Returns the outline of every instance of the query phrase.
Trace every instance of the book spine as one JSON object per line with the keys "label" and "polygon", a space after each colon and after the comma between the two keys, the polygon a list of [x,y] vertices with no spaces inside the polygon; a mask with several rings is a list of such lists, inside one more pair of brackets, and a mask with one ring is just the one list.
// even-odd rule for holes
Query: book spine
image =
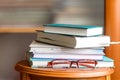
{"label": "book spine", "polygon": [[30,48],[29,52],[38,53],[57,53],[55,54],[60,53],[73,54],[104,54],[104,50],[103,52],[104,49],[73,49],[63,48],[59,49],[61,48]]}
{"label": "book spine", "polygon": [[[48,61],[31,61],[31,67],[34,68],[47,68],[47,65],[49,61],[50,63],[49,59]],[[101,61],[97,61],[97,63],[96,67],[100,68],[101,67],[114,67],[114,62],[109,62]]]}
{"label": "book spine", "polygon": [[52,53],[48,54],[50,53],[42,53],[44,54],[40,53],[42,54],[38,53],[30,53],[32,54],[32,58],[50,58],[63,59],[88,59],[101,60],[103,59],[103,55],[99,54],[95,55],[90,55],[82,54],[84,55],[76,54],[64,54],[66,53],[60,54],[58,54],[54,53],[56,54]]}

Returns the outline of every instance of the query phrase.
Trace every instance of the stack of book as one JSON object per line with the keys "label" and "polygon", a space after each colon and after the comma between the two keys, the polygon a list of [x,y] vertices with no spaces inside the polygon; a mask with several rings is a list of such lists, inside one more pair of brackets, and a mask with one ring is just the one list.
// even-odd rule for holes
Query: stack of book
{"label": "stack of book", "polygon": [[63,59],[74,60],[85,59],[96,60],[97,62],[96,68],[97,67],[114,67],[114,60],[113,60],[105,55],[104,51],[105,47],[109,46],[110,44],[110,37],[106,35],[103,35],[103,27],[99,26],[81,25],[63,24],[47,24],[43,25],[45,29],[43,30],[45,31],[36,30],[37,36],[36,40],[35,40],[29,45],[30,49],[28,53],[27,54],[27,58],[32,68],[45,67],[43,68],[47,67],[48,62],[49,62],[55,59]]}

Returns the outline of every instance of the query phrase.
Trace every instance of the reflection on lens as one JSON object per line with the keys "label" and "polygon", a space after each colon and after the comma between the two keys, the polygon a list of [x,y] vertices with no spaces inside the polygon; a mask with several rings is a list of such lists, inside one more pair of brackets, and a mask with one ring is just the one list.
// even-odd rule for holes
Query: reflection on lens
{"label": "reflection on lens", "polygon": [[54,63],[53,68],[64,68],[62,69],[66,68],[69,68],[69,64],[55,64]]}

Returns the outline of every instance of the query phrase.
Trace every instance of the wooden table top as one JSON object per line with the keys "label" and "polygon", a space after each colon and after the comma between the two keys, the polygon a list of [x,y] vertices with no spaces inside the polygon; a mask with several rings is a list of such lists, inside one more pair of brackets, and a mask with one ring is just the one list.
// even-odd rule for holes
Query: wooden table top
{"label": "wooden table top", "polygon": [[28,62],[25,60],[23,60],[19,62],[15,65],[15,69],[20,72],[31,74],[41,76],[53,77],[66,78],[82,78],[93,77],[97,77],[109,75],[113,73],[114,71],[114,69],[112,68],[97,68],[93,70],[84,71],[76,68],[73,68],[65,70],[55,70],[51,68],[32,68],[30,67]]}

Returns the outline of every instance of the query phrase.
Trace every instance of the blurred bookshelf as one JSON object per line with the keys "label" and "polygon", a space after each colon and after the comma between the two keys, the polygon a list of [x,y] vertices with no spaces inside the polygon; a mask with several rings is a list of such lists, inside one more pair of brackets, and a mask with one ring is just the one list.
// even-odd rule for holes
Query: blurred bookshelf
{"label": "blurred bookshelf", "polygon": [[34,33],[36,29],[44,30],[42,29],[44,28],[40,26],[44,24],[54,23],[58,23],[73,24],[90,25],[98,25],[103,26],[104,24],[104,0],[2,0],[0,2],[0,33]]}

